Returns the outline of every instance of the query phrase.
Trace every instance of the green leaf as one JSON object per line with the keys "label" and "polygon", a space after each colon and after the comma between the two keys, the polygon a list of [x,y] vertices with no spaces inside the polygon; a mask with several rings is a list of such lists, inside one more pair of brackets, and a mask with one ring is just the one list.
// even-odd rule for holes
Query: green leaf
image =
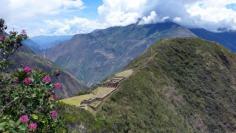
{"label": "green leaf", "polygon": [[31,116],[34,120],[38,120],[38,116],[36,114],[32,114]]}
{"label": "green leaf", "polygon": [[3,131],[5,126],[7,125],[7,122],[3,122],[1,123],[0,124],[0,131]]}
{"label": "green leaf", "polygon": [[40,121],[44,124],[47,122],[44,120]]}
{"label": "green leaf", "polygon": [[19,119],[16,123],[16,125],[20,125],[21,123]]}
{"label": "green leaf", "polygon": [[18,128],[22,131],[26,131],[27,127],[26,125],[20,125]]}
{"label": "green leaf", "polygon": [[9,124],[11,127],[15,127],[16,125],[16,124],[12,119],[11,121],[10,119]]}

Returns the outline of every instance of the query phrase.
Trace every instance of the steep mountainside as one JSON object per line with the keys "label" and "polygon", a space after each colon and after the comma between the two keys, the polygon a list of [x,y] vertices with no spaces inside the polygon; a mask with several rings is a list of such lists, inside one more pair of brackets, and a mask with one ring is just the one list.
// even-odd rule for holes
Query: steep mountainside
{"label": "steep mountainside", "polygon": [[[211,42],[204,41],[199,39],[190,38],[188,39],[179,39],[163,40],[153,46],[143,55],[131,63],[127,68],[135,70],[133,75],[129,78],[121,83],[118,91],[111,96],[102,106],[96,114],[96,118],[82,110],[78,113],[72,107],[64,109],[64,113],[71,129],[87,132],[94,132],[141,133],[147,132],[160,133],[231,133],[236,132],[236,55],[231,53],[224,48]],[[80,122],[80,125],[75,124]],[[70,117],[70,115],[75,117]]]}
{"label": "steep mountainside", "polygon": [[[135,58],[140,55],[150,46],[157,41],[163,38],[188,37],[192,37],[194,36],[189,30],[171,22],[167,22],[163,23],[144,25],[135,25],[135,24],[124,27],[114,27],[103,30],[98,30],[88,34],[82,34],[76,35],[69,41],[63,44],[53,48],[46,51],[46,57],[47,57],[54,62],[72,73],[79,79],[83,81],[88,85],[92,85],[99,82],[105,78],[109,75],[121,69],[125,66],[131,61]],[[45,55],[45,52],[41,54]]]}
{"label": "steep mountainside", "polygon": [[[11,67],[9,68],[12,70],[16,68],[18,68],[22,65],[26,65],[31,66],[31,67],[40,69],[52,74],[56,70],[60,68],[58,67],[50,61],[40,57],[34,54],[34,52],[30,50],[27,46],[21,46],[17,51],[10,59],[12,63]],[[63,89],[57,91],[56,93],[62,98],[68,97],[71,96],[78,94],[80,90],[85,89],[87,88],[79,82],[76,78],[69,73],[65,71],[61,70],[61,73],[59,77],[53,79],[63,84]]]}
{"label": "steep mountainside", "polygon": [[236,32],[230,31],[226,32],[222,32],[216,33],[208,31],[204,29],[191,29],[192,32],[198,36],[204,39],[217,42],[222,44],[223,45],[227,48],[234,52],[236,52]]}

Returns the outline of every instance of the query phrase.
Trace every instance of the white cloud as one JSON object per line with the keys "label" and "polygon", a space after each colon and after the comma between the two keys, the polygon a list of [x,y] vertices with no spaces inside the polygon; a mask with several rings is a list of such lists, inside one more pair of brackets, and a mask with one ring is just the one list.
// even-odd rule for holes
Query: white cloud
{"label": "white cloud", "polygon": [[147,0],[137,0],[133,1],[129,0],[103,0],[103,4],[98,8],[98,12],[100,16],[104,21],[105,22],[112,26],[115,25],[125,25],[137,22],[140,18],[141,20],[140,24],[145,24],[149,23],[162,22],[166,20],[167,19],[171,19],[177,22],[178,21],[179,23],[182,19],[182,15],[186,16],[188,15],[186,11],[185,6],[186,4],[190,4],[201,0]]}
{"label": "white cloud", "polygon": [[[98,7],[98,12],[101,18],[102,19],[103,19],[105,23],[107,23],[112,26],[115,25],[125,25],[133,23],[136,23],[138,19],[142,18],[147,15],[149,15],[151,11],[155,8],[158,2],[158,0],[137,0],[133,1],[129,0],[103,0],[103,4],[102,5]],[[150,15],[155,15],[154,12]]]}
{"label": "white cloud", "polygon": [[[47,31],[48,26],[44,25],[43,26],[43,21],[50,18],[60,14],[63,12],[67,11],[72,9],[81,10],[84,8],[84,3],[80,0],[1,0],[0,8],[1,12],[0,13],[0,17],[4,18],[9,26],[9,29],[12,30],[13,28],[17,30],[22,29],[27,29],[30,33],[30,35],[35,35],[36,31],[43,31]],[[44,27],[45,29],[44,30],[40,27]]]}
{"label": "white cloud", "polygon": [[46,20],[45,23],[48,27],[51,27],[48,30],[49,32],[45,34],[54,34],[59,35],[68,34],[72,34],[70,35],[77,33],[85,33],[93,31],[95,29],[99,29],[106,28],[107,26],[106,24],[99,22],[96,20],[91,20],[84,18],[79,17],[75,17],[71,19],[59,20]]}
{"label": "white cloud", "polygon": [[177,23],[181,23],[182,19],[179,17],[175,17],[174,16],[173,21]]}
{"label": "white cloud", "polygon": [[7,0],[1,0],[0,9],[0,16],[6,19],[9,15],[7,15],[8,13],[9,5],[9,1]]}
{"label": "white cloud", "polygon": [[169,19],[171,18],[168,16],[162,17],[157,14],[156,11],[151,11],[149,15],[150,16],[143,16],[140,21],[139,24],[142,24],[140,25],[145,24],[149,24],[164,22]]}
{"label": "white cloud", "polygon": [[156,12],[154,11],[152,11],[149,16],[145,16],[141,19],[140,24],[144,24],[155,23],[159,20],[157,20],[158,18],[158,16]]}
{"label": "white cloud", "polygon": [[236,3],[236,0],[138,0],[134,1],[122,0],[103,0],[103,3],[98,9],[100,16],[104,21],[110,25],[125,25],[137,22],[140,18],[141,20],[140,24],[144,24],[158,22],[162,22],[166,19],[170,19],[177,23],[190,27],[198,27],[205,28],[209,30],[216,31],[217,29],[222,27],[230,29],[236,29],[236,5],[235,6],[235,10],[229,9],[226,6],[229,4]]}
{"label": "white cloud", "polygon": [[62,5],[66,10],[67,8],[70,9],[76,8],[83,9],[84,7],[84,3],[80,0],[62,0]]}
{"label": "white cloud", "polygon": [[[1,0],[1,6],[0,4],[1,10],[1,11],[0,15],[3,16],[6,14],[8,14],[8,19],[12,20],[27,19],[37,17],[39,14],[40,16],[44,15],[48,16],[53,14],[60,13],[60,11],[63,9],[76,8],[83,8],[83,3],[81,0]],[[6,12],[2,13],[2,10]],[[2,4],[2,1],[4,3],[6,4]]]}
{"label": "white cloud", "polygon": [[217,1],[217,2],[214,0],[209,0],[207,1],[200,1],[186,6],[187,13],[189,14],[189,19],[190,17],[193,21],[193,25],[191,26],[197,26],[207,28],[211,30],[217,30],[217,28],[222,28],[220,27],[236,30],[236,11],[235,11],[231,9],[227,8],[227,5],[234,3],[236,3],[236,0],[225,0]]}
{"label": "white cloud", "polygon": [[[236,30],[236,0],[134,0],[102,0],[102,4],[97,7],[97,17],[93,19],[82,17],[76,13],[72,14],[69,11],[73,10],[80,11],[86,8],[86,1],[85,3],[81,0],[1,0],[0,9],[1,9],[0,16],[6,19],[9,24],[17,29],[26,28],[32,35],[47,34],[72,34],[89,32],[98,28],[100,29],[112,26],[120,26],[136,23],[139,19],[141,24],[145,24],[165,21],[167,19],[189,27],[200,27],[215,31],[219,28],[227,28]],[[226,6],[235,3],[235,7],[229,8]],[[86,11],[84,15],[86,17]]]}

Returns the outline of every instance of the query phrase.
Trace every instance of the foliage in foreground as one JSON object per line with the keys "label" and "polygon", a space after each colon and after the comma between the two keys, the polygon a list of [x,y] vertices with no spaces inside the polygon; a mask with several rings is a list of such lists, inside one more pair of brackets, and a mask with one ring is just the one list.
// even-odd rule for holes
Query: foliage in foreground
{"label": "foliage in foreground", "polygon": [[55,83],[53,84],[50,76],[43,72],[38,70],[33,70],[28,66],[21,68],[17,69],[17,71],[13,73],[9,73],[5,72],[6,68],[7,68],[9,63],[8,59],[21,45],[21,41],[27,38],[26,32],[24,30],[21,34],[17,34],[17,32],[10,32],[10,34],[6,34],[5,31],[6,27],[3,19],[0,19],[0,78],[0,132],[8,133],[29,132],[45,132],[49,133],[60,132],[64,132],[63,124],[64,125],[62,118],[58,114],[57,110],[58,108],[57,97],[54,92],[55,89],[61,89],[62,86],[61,83]]}
{"label": "foliage in foreground", "polygon": [[51,84],[51,77],[42,72],[32,70],[28,67],[24,67],[24,69],[18,69],[17,72],[12,75],[9,75],[3,79],[4,84],[1,84],[2,89],[0,91],[0,108],[1,106],[0,113],[0,131],[26,131],[49,132],[53,132],[60,127],[64,127],[60,117],[58,116],[57,109],[57,97],[54,93],[54,89],[61,89],[61,84],[57,83]]}

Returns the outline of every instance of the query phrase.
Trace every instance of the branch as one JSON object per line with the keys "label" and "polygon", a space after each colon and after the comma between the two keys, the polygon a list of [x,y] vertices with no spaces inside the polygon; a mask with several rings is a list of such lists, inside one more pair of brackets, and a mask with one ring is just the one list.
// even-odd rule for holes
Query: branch
{"label": "branch", "polygon": [[5,106],[3,106],[3,107],[0,111],[0,117],[2,115],[4,110],[11,105],[20,98],[18,97],[14,99],[14,100],[10,102]]}

